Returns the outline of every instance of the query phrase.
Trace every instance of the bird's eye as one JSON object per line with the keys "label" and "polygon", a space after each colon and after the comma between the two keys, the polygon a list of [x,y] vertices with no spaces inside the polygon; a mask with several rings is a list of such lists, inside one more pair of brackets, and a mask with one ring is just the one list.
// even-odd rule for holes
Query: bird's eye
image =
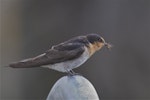
{"label": "bird's eye", "polygon": [[100,38],[97,40],[100,42],[102,42],[102,39]]}

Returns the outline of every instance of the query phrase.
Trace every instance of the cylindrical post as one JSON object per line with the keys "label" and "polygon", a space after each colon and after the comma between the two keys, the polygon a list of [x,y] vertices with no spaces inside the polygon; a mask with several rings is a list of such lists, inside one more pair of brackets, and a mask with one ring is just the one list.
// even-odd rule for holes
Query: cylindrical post
{"label": "cylindrical post", "polygon": [[82,76],[78,75],[74,75],[72,76],[65,76],[59,79],[54,85],[49,93],[47,99],[45,100],[99,100],[98,94],[97,93],[95,89],[91,83],[85,78]]}

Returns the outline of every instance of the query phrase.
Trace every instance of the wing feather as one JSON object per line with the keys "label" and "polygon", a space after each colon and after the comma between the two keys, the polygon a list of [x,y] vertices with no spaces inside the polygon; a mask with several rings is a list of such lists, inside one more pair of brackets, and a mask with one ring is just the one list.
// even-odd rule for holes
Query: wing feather
{"label": "wing feather", "polygon": [[70,43],[66,44],[62,44],[57,46],[52,47],[52,49],[50,49],[45,53],[33,58],[31,58],[18,62],[17,62],[10,64],[10,67],[17,68],[24,68],[39,67],[39,66],[51,64],[58,63],[65,61],[74,59],[80,56],[81,56],[84,51],[84,46],[78,43],[72,44],[74,43]]}

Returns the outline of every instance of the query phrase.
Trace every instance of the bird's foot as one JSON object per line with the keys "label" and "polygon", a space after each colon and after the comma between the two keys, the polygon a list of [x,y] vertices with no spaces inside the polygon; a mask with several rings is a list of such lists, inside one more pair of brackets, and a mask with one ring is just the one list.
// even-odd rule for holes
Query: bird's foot
{"label": "bird's foot", "polygon": [[78,75],[82,75],[78,73],[76,73],[72,70],[68,71],[67,72],[70,77],[71,76]]}

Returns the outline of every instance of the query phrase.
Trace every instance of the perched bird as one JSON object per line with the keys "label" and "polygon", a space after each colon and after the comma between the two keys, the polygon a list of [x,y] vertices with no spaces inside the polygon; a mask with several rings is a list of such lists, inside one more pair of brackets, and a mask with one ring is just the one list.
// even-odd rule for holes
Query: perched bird
{"label": "perched bird", "polygon": [[69,40],[64,42],[57,45],[52,46],[51,49],[50,49],[44,53],[38,56],[31,58],[27,59],[17,62],[11,63],[9,66],[13,68],[26,68],[39,67],[39,66],[48,68],[53,69],[57,71],[64,72],[66,72],[70,74],[74,74],[73,70],[71,70],[78,67],[81,65],[91,57],[96,51],[100,50],[103,46],[107,46],[107,48],[111,48],[111,45],[105,42],[105,41],[100,35],[96,34],[88,34],[84,36],[81,36],[75,37]]}

